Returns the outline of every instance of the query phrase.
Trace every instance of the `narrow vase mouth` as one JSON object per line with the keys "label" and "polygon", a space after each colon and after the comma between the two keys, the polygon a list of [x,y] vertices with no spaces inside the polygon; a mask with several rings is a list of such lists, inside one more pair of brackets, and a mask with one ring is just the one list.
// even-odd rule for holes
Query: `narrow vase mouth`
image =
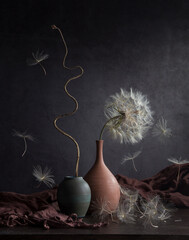
{"label": "narrow vase mouth", "polygon": [[104,142],[104,140],[96,140],[96,142]]}
{"label": "narrow vase mouth", "polygon": [[78,176],[79,177],[73,176],[65,176],[64,179],[69,180],[78,179],[82,179],[84,177]]}

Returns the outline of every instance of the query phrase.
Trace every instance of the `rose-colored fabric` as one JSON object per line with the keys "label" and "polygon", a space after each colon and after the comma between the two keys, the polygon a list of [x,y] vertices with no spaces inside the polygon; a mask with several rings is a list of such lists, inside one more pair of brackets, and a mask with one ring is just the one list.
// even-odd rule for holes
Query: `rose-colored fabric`
{"label": "rose-colored fabric", "polygon": [[72,227],[79,228],[88,228],[92,229],[100,227],[106,224],[102,223],[94,224],[89,224],[82,221],[82,219],[78,219],[76,213],[69,216],[59,213],[56,198],[57,188],[52,189],[37,193],[34,193],[30,195],[21,194],[10,192],[0,192],[0,227],[5,226],[12,227],[18,225],[33,225],[42,226],[47,229],[51,228],[60,227],[68,228]]}
{"label": "rose-colored fabric", "polygon": [[175,204],[175,206],[180,207],[189,207],[189,164],[187,164],[181,165],[179,184],[177,184],[178,167],[179,166],[174,164],[162,170],[158,173],[152,177],[140,181],[136,179],[129,178],[121,175],[117,175],[116,177],[120,185],[130,189],[137,189],[142,197],[147,198],[153,195],[158,194],[164,199]]}

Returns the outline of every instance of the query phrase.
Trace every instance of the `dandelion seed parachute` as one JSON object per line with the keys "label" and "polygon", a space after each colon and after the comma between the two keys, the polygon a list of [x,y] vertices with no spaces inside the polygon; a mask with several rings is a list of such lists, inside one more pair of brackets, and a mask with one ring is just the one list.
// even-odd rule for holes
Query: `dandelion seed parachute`
{"label": "dandelion seed parachute", "polygon": [[168,128],[167,125],[167,120],[166,120],[162,117],[155,125],[152,131],[152,136],[156,137],[158,138],[160,142],[165,143],[166,143],[166,140],[172,136],[172,132],[171,128]]}
{"label": "dandelion seed parachute", "polygon": [[176,183],[177,187],[179,183],[180,175],[181,165],[184,164],[189,163],[189,160],[185,159],[183,161],[181,157],[177,159],[172,157],[170,158],[167,159],[167,160],[172,163],[177,165],[178,167],[178,171]]}
{"label": "dandelion seed parachute", "polygon": [[181,157],[177,159],[177,158],[170,157],[172,158],[168,158],[168,161],[173,163],[174,164],[180,165],[183,164],[189,163],[189,160],[185,159],[183,161]]}
{"label": "dandelion seed parachute", "polygon": [[32,57],[34,58],[29,58],[27,59],[27,63],[29,66],[33,66],[39,64],[42,69],[43,70],[45,75],[46,75],[46,70],[42,64],[40,63],[42,62],[47,59],[48,59],[49,55],[48,54],[44,54],[42,50],[42,52],[39,52],[39,49],[36,53],[32,53]]}
{"label": "dandelion seed parachute", "polygon": [[121,164],[125,164],[124,163],[131,160],[133,164],[133,166],[135,170],[136,171],[137,171],[134,160],[136,158],[140,155],[142,151],[139,151],[135,152],[132,154],[129,153],[126,157],[125,155],[121,163]]}
{"label": "dandelion seed parachute", "polygon": [[29,141],[34,141],[34,139],[32,135],[27,134],[27,132],[26,131],[22,133],[18,131],[14,130],[13,136],[17,136],[18,137],[23,138],[24,142],[24,153],[23,151],[22,156],[23,158],[26,153],[27,151],[27,143],[26,139],[31,140]]}
{"label": "dandelion seed parachute", "polygon": [[35,177],[36,181],[38,181],[40,183],[39,187],[40,186],[42,182],[43,183],[49,187],[50,188],[54,186],[55,182],[53,178],[54,178],[54,175],[52,175],[51,171],[52,170],[47,167],[43,168],[45,169],[43,171],[40,165],[35,166],[37,167],[33,167],[33,176]]}

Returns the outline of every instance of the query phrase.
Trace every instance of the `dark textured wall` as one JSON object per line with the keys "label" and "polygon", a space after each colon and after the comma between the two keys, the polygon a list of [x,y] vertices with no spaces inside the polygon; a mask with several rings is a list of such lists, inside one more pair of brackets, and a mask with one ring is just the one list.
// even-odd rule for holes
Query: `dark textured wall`
{"label": "dark textured wall", "polygon": [[[51,167],[57,183],[61,181],[65,175],[72,175],[74,171],[76,155],[75,147],[71,141],[59,133],[53,126],[53,120],[56,114],[67,112],[73,109],[73,103],[65,94],[63,88],[67,79],[78,71],[70,72],[62,68],[62,61],[65,51],[58,32],[51,29],[50,25],[55,24],[62,29],[69,48],[69,55],[66,63],[70,66],[80,64],[85,70],[83,77],[69,84],[69,91],[79,100],[79,110],[73,117],[62,120],[59,124],[79,141],[81,151],[80,168],[80,175],[84,175],[92,165],[95,159],[95,142],[105,121],[103,110],[105,101],[109,96],[119,91],[120,87],[128,90],[132,87],[139,90],[148,96],[156,120],[163,116],[168,122],[173,131],[173,136],[167,144],[161,144],[156,138],[152,137],[151,130],[143,141],[135,145],[121,144],[104,135],[104,158],[107,165],[114,174],[118,173],[139,179],[148,177],[170,164],[167,160],[169,156],[188,158],[188,148],[189,130],[188,126],[189,114],[189,83],[189,1],[176,0],[139,0],[104,0],[98,1],[80,0],[58,1],[21,0],[17,1],[4,1],[0,3],[0,113],[0,191],[32,192],[47,188],[43,186],[37,190],[35,180],[32,175],[33,166],[38,165]],[[43,63],[48,73],[45,77],[42,70],[39,66],[28,67],[25,60],[38,49],[46,52],[51,57]],[[23,139],[12,136],[13,129],[27,132],[35,137],[35,142],[28,141],[28,152],[22,159],[21,155],[24,147]],[[135,172],[130,162],[121,166],[121,161],[124,155],[142,148],[142,153],[135,162],[139,172]]]}

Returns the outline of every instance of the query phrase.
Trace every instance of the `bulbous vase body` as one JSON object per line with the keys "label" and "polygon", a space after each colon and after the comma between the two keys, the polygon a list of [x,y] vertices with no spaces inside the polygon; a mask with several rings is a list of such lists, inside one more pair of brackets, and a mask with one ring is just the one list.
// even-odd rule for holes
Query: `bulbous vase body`
{"label": "bulbous vase body", "polygon": [[105,204],[107,208],[107,205],[109,210],[114,211],[117,207],[119,203],[120,197],[120,187],[116,179],[109,169],[107,167],[104,162],[103,157],[103,140],[98,140],[100,141],[96,141],[96,145],[97,149],[96,154],[96,160],[93,166],[89,171],[84,178],[87,183],[88,183],[91,189],[91,203],[90,210],[93,210],[93,207],[96,206],[104,204]]}
{"label": "bulbous vase body", "polygon": [[58,188],[57,195],[58,204],[61,212],[66,214],[69,215],[73,213],[77,213],[78,217],[83,217],[85,216],[90,204],[91,196],[91,191],[89,186],[87,182],[81,177],[76,177],[68,176],[64,178],[64,180],[59,184]]}

